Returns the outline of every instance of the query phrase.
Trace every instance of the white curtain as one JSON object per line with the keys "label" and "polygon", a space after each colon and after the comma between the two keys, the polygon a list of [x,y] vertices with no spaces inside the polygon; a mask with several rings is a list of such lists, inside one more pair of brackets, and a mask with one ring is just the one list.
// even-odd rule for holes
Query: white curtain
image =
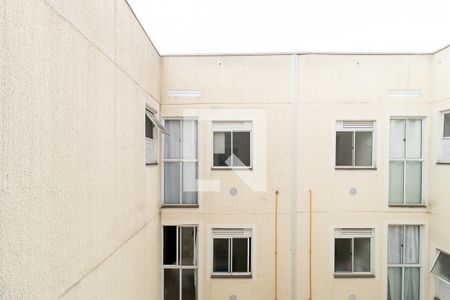
{"label": "white curtain", "polygon": [[404,158],[405,146],[405,141],[404,143],[405,135],[405,120],[399,120],[393,119],[390,123],[390,157],[393,158]]}
{"label": "white curtain", "polygon": [[197,157],[197,149],[198,141],[197,133],[198,135],[197,125],[197,121],[195,120],[183,120],[183,139],[182,143],[183,153],[182,159],[196,159]]}
{"label": "white curtain", "polygon": [[412,267],[414,268],[404,268],[404,300],[419,300],[420,292],[420,268]]}
{"label": "white curtain", "polygon": [[171,159],[180,159],[181,131],[181,124],[180,120],[165,120],[165,126],[169,134],[165,136],[164,158]]}
{"label": "white curtain", "polygon": [[388,269],[388,300],[402,300],[402,296],[401,292],[402,286],[402,268],[400,267],[391,267],[389,268]]}
{"label": "white curtain", "polygon": [[407,121],[407,138],[406,136],[407,144],[407,153],[406,157],[411,158],[421,158],[422,156],[422,151],[421,150],[422,146],[421,142],[422,138],[422,120],[418,119],[410,119],[408,120]]}
{"label": "white curtain", "polygon": [[404,162],[400,161],[390,161],[389,184],[389,203],[394,204],[404,204]]}
{"label": "white curtain", "polygon": [[402,255],[403,233],[403,226],[389,226],[388,231],[388,264],[401,264],[402,262]]}
{"label": "white curtain", "polygon": [[422,162],[416,161],[410,161],[406,162],[405,181],[406,188],[405,189],[406,193],[405,198],[405,202],[409,204],[420,204],[422,201]]}
{"label": "white curtain", "polygon": [[418,226],[405,226],[405,235],[404,256],[403,263],[406,264],[419,264],[420,248],[420,227]]}
{"label": "white curtain", "polygon": [[442,139],[442,160],[446,162],[450,162],[450,139],[448,138],[446,139]]}
{"label": "white curtain", "polygon": [[197,171],[198,167],[197,162],[183,162],[183,183],[182,204],[196,204],[198,201],[198,192],[197,194],[198,186],[197,182],[198,178],[198,173]]}
{"label": "white curtain", "polygon": [[164,162],[164,203],[169,204],[180,204],[180,166],[180,162]]}

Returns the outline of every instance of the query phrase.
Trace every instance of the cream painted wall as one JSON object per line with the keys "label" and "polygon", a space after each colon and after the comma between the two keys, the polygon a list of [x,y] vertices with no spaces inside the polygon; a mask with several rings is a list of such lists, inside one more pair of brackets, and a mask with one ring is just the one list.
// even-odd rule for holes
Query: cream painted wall
{"label": "cream painted wall", "polygon": [[[290,299],[290,265],[291,87],[291,56],[237,56],[160,57],[123,0],[76,1],[64,0],[5,0],[0,2],[1,57],[0,152],[0,299],[159,299],[161,292],[161,224],[199,224],[199,300],[225,299],[234,294],[240,299],[274,299],[274,218],[275,190],[280,191],[279,218],[279,300]],[[433,296],[433,281],[429,271],[437,247],[450,253],[448,185],[450,170],[447,165],[437,165],[439,112],[450,107],[450,50],[446,49],[434,55],[299,55],[298,60],[298,105],[297,224],[297,299],[308,299],[308,245],[309,241],[308,190],[313,191],[313,299],[341,300],[354,293],[358,299],[373,300],[384,299],[386,291],[387,224],[424,224],[424,246],[423,252],[424,300]],[[162,117],[193,116],[199,119],[199,172],[201,190],[198,209],[165,208],[160,212],[161,165],[144,166],[144,109],[146,103],[157,110]],[[388,206],[389,120],[391,116],[426,116],[426,208],[395,209]],[[253,277],[249,279],[211,279],[211,227],[242,226],[253,228]],[[337,279],[333,277],[333,228],[340,226],[366,226],[375,228],[375,278]],[[211,126],[213,120],[244,120],[253,120],[253,169],[249,171],[211,170]],[[376,119],[376,170],[334,170],[335,121],[340,119]],[[197,89],[203,91],[199,97],[168,97],[167,89]],[[395,89],[419,89],[421,97],[391,97],[386,91]],[[358,195],[350,196],[350,187],[357,187]],[[237,188],[237,196],[229,195],[230,188]]]}
{"label": "cream painted wall", "polygon": [[159,272],[160,251],[159,244],[159,166],[144,167],[144,111],[146,102],[159,111],[159,85],[160,57],[136,20],[125,1],[6,0],[0,2],[1,57],[0,146],[0,299],[153,299],[160,291]]}
{"label": "cream painted wall", "polygon": [[[430,246],[430,263],[433,262],[438,249],[450,254],[450,236],[448,232],[450,225],[450,164],[436,164],[440,157],[441,143],[440,138],[442,135],[442,125],[441,112],[450,109],[450,89],[449,85],[450,75],[450,48],[447,48],[434,55],[432,64],[433,70],[433,92],[431,112],[433,119],[433,131],[431,149],[433,156],[430,168],[430,178],[433,178],[430,187],[430,192],[432,199],[430,207],[431,241]],[[435,280],[431,281],[433,288]]]}
{"label": "cream painted wall", "polygon": [[[426,161],[425,197],[427,203],[433,203],[434,192],[430,174],[435,157],[432,144],[435,118],[432,110],[434,90],[435,57],[427,55],[299,55],[298,60],[298,156],[297,175],[298,179],[297,212],[297,299],[308,299],[308,245],[309,241],[308,190],[313,190],[313,293],[314,299],[346,299],[353,294],[359,299],[385,299],[387,284],[387,224],[423,224],[422,274],[424,300],[431,294],[429,269],[431,253],[428,247],[431,243],[429,209],[432,205],[421,208],[392,208],[388,207],[389,153],[389,121],[392,116],[422,116],[426,118],[424,154]],[[199,116],[200,180],[211,179],[221,182],[219,191],[201,193],[199,209],[162,209],[162,223],[200,224],[199,282],[201,299],[225,299],[233,293],[240,299],[273,299],[274,235],[273,210],[274,190],[280,190],[280,275],[279,299],[290,299],[290,224],[289,220],[290,144],[291,58],[287,56],[208,56],[204,57],[164,57],[161,95],[163,116]],[[237,110],[250,111],[256,109],[266,109],[267,133],[265,137],[268,190],[261,192],[252,192],[239,172],[211,170],[211,121],[218,119],[245,119],[235,115]],[[234,224],[253,226],[257,233],[254,277],[250,279],[210,279],[211,258],[209,227]],[[333,228],[342,226],[366,226],[375,228],[375,278],[335,279],[333,275]],[[365,119],[376,120],[376,170],[334,170],[335,121],[341,119]],[[200,97],[172,97],[167,94],[168,89],[194,89],[202,92]],[[420,97],[389,96],[388,90],[421,90]],[[234,198],[228,194],[229,187],[237,187],[239,192]],[[357,187],[358,195],[350,196],[350,187]],[[261,145],[255,143],[255,152],[261,151]]]}
{"label": "cream painted wall", "polygon": [[[274,299],[274,219],[275,191],[280,190],[280,209],[279,264],[279,282],[282,299],[287,299],[289,295],[289,179],[290,166],[288,158],[290,149],[289,132],[289,116],[290,78],[290,58],[285,56],[275,57],[256,57],[199,57],[183,58],[169,57],[163,58],[163,69],[161,94],[162,116],[196,116],[199,120],[199,170],[200,186],[205,190],[200,194],[199,209],[163,208],[162,213],[162,224],[199,224],[199,299],[227,299],[231,295],[236,295],[240,299]],[[253,228],[253,279],[211,279],[211,227],[241,226]],[[254,145],[253,154],[253,167],[252,171],[211,170],[211,130],[212,122],[219,120],[252,120]],[[193,88],[202,90],[202,97],[171,97],[166,93],[169,88]],[[229,190],[234,187],[238,190],[237,195],[231,197]]]}

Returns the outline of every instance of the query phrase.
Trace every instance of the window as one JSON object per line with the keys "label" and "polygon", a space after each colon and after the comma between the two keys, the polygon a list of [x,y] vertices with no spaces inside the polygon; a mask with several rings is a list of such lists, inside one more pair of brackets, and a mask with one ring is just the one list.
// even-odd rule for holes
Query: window
{"label": "window", "polygon": [[438,277],[443,280],[449,283],[450,283],[450,255],[441,251],[438,251],[438,254],[432,268],[431,272]]}
{"label": "window", "polygon": [[449,162],[450,164],[450,111],[447,111],[442,113],[443,126],[442,135],[442,140],[441,161],[444,162]]}
{"label": "window", "polygon": [[373,246],[373,229],[369,228],[360,229],[348,228],[342,228],[338,229],[335,229],[334,252],[334,271],[336,276],[343,275],[362,275],[373,274],[372,250]]}
{"label": "window", "polygon": [[336,125],[336,149],[335,164],[337,168],[375,168],[374,156],[374,121],[338,121]]}
{"label": "window", "polygon": [[247,168],[251,167],[251,149],[252,121],[240,121],[238,122],[213,122],[213,168]]}
{"label": "window", "polygon": [[251,237],[252,233],[251,229],[213,229],[213,271],[212,275],[227,276],[251,276]]}
{"label": "window", "polygon": [[419,300],[421,292],[421,262],[420,258],[421,236],[420,226],[414,225],[390,225],[388,228],[388,300]]}
{"label": "window", "polygon": [[157,138],[158,136],[156,130],[157,126],[161,131],[161,133],[166,133],[164,126],[160,123],[153,112],[148,107],[145,112],[145,160],[146,164],[157,164],[157,154],[158,150],[157,143]]}
{"label": "window", "polygon": [[197,227],[193,226],[163,226],[163,274],[164,300],[193,300],[197,299],[197,247],[196,243],[197,239]]}
{"label": "window", "polygon": [[165,139],[164,150],[164,188],[163,197],[165,205],[196,205],[198,202],[198,190],[197,186],[198,174],[198,121],[187,119],[166,119],[165,123],[168,133]]}
{"label": "window", "polygon": [[390,155],[389,188],[389,205],[422,205],[423,181],[423,153],[422,149],[423,141],[423,119],[419,118],[393,118],[390,122]]}

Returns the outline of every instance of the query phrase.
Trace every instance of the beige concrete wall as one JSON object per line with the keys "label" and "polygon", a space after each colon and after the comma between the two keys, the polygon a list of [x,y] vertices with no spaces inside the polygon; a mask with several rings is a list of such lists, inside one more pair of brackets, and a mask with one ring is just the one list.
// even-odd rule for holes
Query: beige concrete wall
{"label": "beige concrete wall", "polygon": [[0,0],[1,59],[0,148],[0,298],[7,299],[153,299],[160,289],[159,276],[159,223],[159,166],[144,167],[144,110],[146,102],[158,110],[160,60],[156,51],[137,22],[125,1]]}
{"label": "beige concrete wall", "polygon": [[[298,109],[299,129],[298,151],[299,155],[298,168],[299,176],[298,205],[299,233],[298,245],[299,253],[297,262],[299,270],[298,299],[308,299],[309,287],[308,239],[309,229],[309,189],[313,192],[313,293],[314,299],[346,299],[353,294],[359,299],[386,299],[387,257],[387,224],[425,224],[424,250],[428,244],[428,221],[427,208],[392,208],[388,207],[389,159],[389,121],[391,116],[422,116],[430,119],[431,71],[431,57],[427,56],[319,55],[299,56],[299,105]],[[333,227],[367,227],[375,228],[375,278],[333,278]],[[375,149],[376,170],[338,170],[334,168],[335,152],[335,121],[351,119],[376,120]],[[397,97],[388,96],[387,91],[394,89],[404,89],[421,90],[421,97]],[[422,252],[424,284],[424,298],[428,293],[428,254]],[[428,119],[425,126],[426,133],[425,158],[428,163],[431,158],[429,137],[432,133]],[[357,188],[357,194],[353,196],[349,192],[352,187]],[[425,180],[425,186],[429,186],[429,176]],[[426,191],[426,202],[430,199]]]}
{"label": "beige concrete wall", "polygon": [[[275,191],[280,190],[279,282],[281,299],[287,299],[289,295],[289,206],[289,179],[290,167],[288,158],[290,153],[289,122],[290,75],[291,71],[290,58],[286,56],[253,57],[163,57],[163,70],[161,94],[162,112],[163,116],[196,116],[199,120],[199,171],[200,185],[207,189],[199,194],[199,209],[162,208],[162,224],[199,224],[199,299],[227,299],[231,295],[236,295],[240,299],[274,299],[274,219]],[[253,279],[211,279],[211,227],[243,226],[253,228],[254,266]],[[211,123],[218,120],[253,120],[254,155],[252,171],[212,170],[211,155]],[[171,97],[166,94],[169,88],[190,88],[202,90],[202,97]],[[234,187],[238,190],[237,195],[231,196],[229,190]]]}
{"label": "beige concrete wall", "polygon": [[431,264],[437,252],[437,248],[450,254],[450,237],[448,230],[450,227],[450,203],[449,199],[450,191],[450,165],[441,164],[437,164],[440,155],[441,143],[440,137],[442,132],[441,111],[450,110],[450,89],[449,85],[450,75],[450,48],[447,48],[434,55],[432,64],[433,68],[433,92],[431,112],[433,119],[433,132],[431,148],[433,155],[430,167],[430,178],[432,178],[430,185],[430,192],[432,200],[430,207],[430,218],[431,232],[430,255],[429,259]]}
{"label": "beige concrete wall", "polygon": [[[433,56],[393,55],[299,55],[298,60],[298,154],[297,177],[298,186],[297,203],[297,299],[308,299],[308,245],[309,241],[308,190],[313,190],[313,299],[347,299],[352,293],[359,299],[382,299],[386,297],[387,259],[387,224],[423,224],[423,297],[429,295],[429,227],[428,208],[389,208],[388,203],[389,144],[389,121],[391,116],[422,116],[426,118],[426,131],[425,156],[427,167],[433,158],[431,144],[433,131],[431,113]],[[234,293],[240,299],[273,299],[274,291],[274,225],[273,221],[274,191],[280,189],[280,238],[279,299],[290,298],[290,183],[291,65],[291,56],[212,56],[208,57],[163,57],[163,72],[161,94],[163,116],[199,116],[200,180],[212,179],[220,181],[220,191],[201,193],[198,209],[162,209],[162,224],[200,224],[199,282],[201,299],[222,299]],[[246,119],[238,111],[251,113],[257,109],[266,111],[266,141],[256,146],[256,152],[264,150],[267,164],[267,190],[255,192],[239,172],[211,170],[211,121],[219,119]],[[254,226],[257,235],[255,241],[255,267],[252,279],[210,279],[211,252],[209,228],[217,225]],[[333,275],[333,228],[340,226],[365,226],[375,228],[375,278],[335,279]],[[335,121],[341,119],[376,119],[376,170],[334,170]],[[202,90],[200,97],[172,97],[167,95],[167,90],[173,88]],[[419,97],[394,97],[388,95],[388,90],[422,90]],[[431,202],[430,177],[426,176],[425,202]],[[238,187],[238,195],[231,197],[228,192],[230,187]],[[349,190],[352,186],[358,189],[357,195],[350,197]]]}

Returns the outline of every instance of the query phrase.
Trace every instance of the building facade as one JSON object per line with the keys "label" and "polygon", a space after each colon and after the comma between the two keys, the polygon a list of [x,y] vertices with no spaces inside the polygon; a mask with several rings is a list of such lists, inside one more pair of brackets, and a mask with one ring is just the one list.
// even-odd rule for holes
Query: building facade
{"label": "building facade", "polygon": [[450,101],[450,47],[429,55],[342,55],[320,54],[189,56],[160,56],[124,1],[35,1],[7,1],[2,4],[2,91],[0,134],[1,168],[0,299],[207,299],[374,299],[405,300],[450,299]]}

